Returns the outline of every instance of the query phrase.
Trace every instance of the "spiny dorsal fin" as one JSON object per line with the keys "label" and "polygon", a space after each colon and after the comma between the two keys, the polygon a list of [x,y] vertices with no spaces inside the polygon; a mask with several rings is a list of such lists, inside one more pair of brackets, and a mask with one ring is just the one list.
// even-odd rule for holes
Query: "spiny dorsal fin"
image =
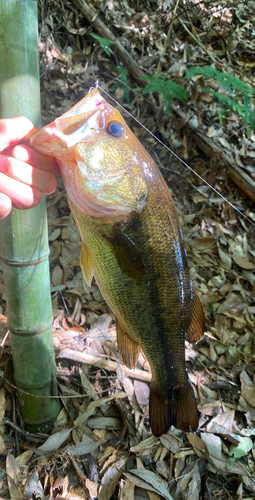
{"label": "spiny dorsal fin", "polygon": [[200,298],[195,288],[194,291],[194,298],[192,308],[192,312],[191,319],[188,331],[186,336],[188,341],[192,343],[196,343],[204,334],[205,326],[205,316],[203,306]]}
{"label": "spiny dorsal fin", "polygon": [[86,283],[89,287],[91,287],[91,283],[94,275],[94,271],[93,269],[91,256],[89,251],[87,247],[83,241],[82,242],[81,246],[80,261],[80,265],[82,272],[83,278]]}
{"label": "spiny dorsal fin", "polygon": [[130,368],[135,368],[138,359],[139,353],[139,344],[132,339],[121,326],[117,319],[116,320],[117,339],[118,349],[121,357],[125,365]]}

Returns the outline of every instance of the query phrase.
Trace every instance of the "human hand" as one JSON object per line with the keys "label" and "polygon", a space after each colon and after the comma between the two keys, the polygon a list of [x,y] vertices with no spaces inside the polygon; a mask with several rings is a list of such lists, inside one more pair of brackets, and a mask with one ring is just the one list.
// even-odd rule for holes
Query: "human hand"
{"label": "human hand", "polygon": [[12,205],[19,209],[28,209],[36,206],[40,203],[42,196],[53,193],[57,186],[57,182],[56,175],[60,174],[59,168],[53,157],[44,155],[34,151],[27,146],[18,143],[29,133],[36,130],[30,120],[24,117],[18,117],[9,119],[0,119],[0,219],[2,219],[10,213]]}

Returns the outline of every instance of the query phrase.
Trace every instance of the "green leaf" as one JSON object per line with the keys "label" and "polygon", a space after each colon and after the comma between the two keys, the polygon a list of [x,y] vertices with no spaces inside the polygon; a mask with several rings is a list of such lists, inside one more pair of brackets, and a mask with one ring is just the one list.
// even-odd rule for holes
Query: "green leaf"
{"label": "green leaf", "polygon": [[227,468],[230,468],[235,459],[240,458],[244,456],[252,449],[253,445],[252,441],[249,437],[238,436],[239,444],[237,445],[232,444],[230,448],[229,455],[229,457],[227,461]]}
{"label": "green leaf", "polygon": [[110,45],[116,43],[108,39],[100,37],[100,36],[90,33],[90,35],[98,41],[108,56],[111,56],[111,54],[109,50]]}
{"label": "green leaf", "polygon": [[122,89],[124,93],[124,97],[129,104],[130,102],[130,90],[128,86],[130,86],[130,83],[128,77],[128,71],[122,66],[117,66],[116,69],[118,70],[118,74],[117,77],[119,81],[123,83],[123,85],[119,84],[115,84],[111,86],[111,90],[113,91],[117,89],[117,88],[121,88]]}
{"label": "green leaf", "polygon": [[[203,89],[202,91],[208,93],[217,99],[223,110],[219,112],[219,120],[222,125],[223,118],[227,113],[230,110],[240,115],[246,125],[248,135],[250,135],[250,129],[255,130],[255,112],[252,106],[251,100],[254,95],[254,90],[244,82],[238,78],[227,73],[219,72],[211,66],[203,67],[197,67],[189,69],[186,73],[185,78],[192,78],[193,76],[200,75],[205,79],[210,78],[218,81],[226,92],[227,93],[220,92],[216,92],[210,88]],[[243,100],[243,104],[242,106],[241,100]]]}
{"label": "green leaf", "polygon": [[241,91],[242,96],[253,97],[254,93],[253,89],[248,85],[238,78],[234,76],[227,73],[219,72],[211,66],[207,66],[203,68],[201,67],[197,67],[189,69],[186,73],[185,78],[191,78],[194,76],[201,75],[205,79],[212,78],[219,82],[227,92],[233,93],[234,88]]}
{"label": "green leaf", "polygon": [[200,75],[204,77],[205,79],[208,78],[214,78],[217,74],[218,73],[217,70],[210,66],[207,66],[203,68],[201,67],[196,67],[189,69],[186,73],[185,78],[191,78],[194,76]]}
{"label": "green leaf", "polygon": [[168,80],[162,77],[157,77],[157,75],[153,75],[149,76],[144,76],[143,79],[149,82],[143,90],[141,94],[145,95],[149,92],[157,92],[161,94],[165,105],[167,114],[170,116],[172,115],[171,104],[173,99],[177,99],[183,102],[189,98],[189,94],[186,89],[172,79]]}
{"label": "green leaf", "polygon": [[229,453],[230,457],[232,455],[236,458],[240,458],[244,456],[252,449],[253,445],[252,441],[250,438],[241,436],[238,436],[239,443],[237,446],[233,444],[231,445]]}

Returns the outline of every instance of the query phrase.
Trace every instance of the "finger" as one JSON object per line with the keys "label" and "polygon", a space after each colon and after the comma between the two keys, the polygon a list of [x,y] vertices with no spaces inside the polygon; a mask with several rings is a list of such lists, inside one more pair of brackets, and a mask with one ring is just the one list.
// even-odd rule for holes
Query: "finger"
{"label": "finger", "polygon": [[0,119],[0,152],[7,148],[13,146],[18,143],[30,132],[37,130],[32,123],[28,118],[24,117],[14,117],[16,118],[4,119]]}
{"label": "finger", "polygon": [[26,209],[31,208],[38,205],[41,201],[42,195],[41,191],[38,189],[19,182],[0,172],[0,192],[8,196],[11,200],[15,207],[19,209]]}
{"label": "finger", "polygon": [[11,157],[3,155],[0,155],[0,172],[6,176],[20,182],[32,187],[36,188],[41,191],[42,194],[50,194],[54,192],[57,186],[57,180],[55,176],[50,172],[41,170],[21,161],[15,159]]}
{"label": "finger", "polygon": [[2,193],[0,193],[0,220],[4,219],[10,212],[12,208],[12,203],[10,198],[4,194]]}
{"label": "finger", "polygon": [[56,176],[60,175],[60,170],[54,158],[48,155],[44,155],[34,151],[30,147],[23,145],[19,145],[14,147],[12,151],[12,155],[17,159],[24,162],[28,163],[33,166],[39,169],[44,170],[48,170]]}

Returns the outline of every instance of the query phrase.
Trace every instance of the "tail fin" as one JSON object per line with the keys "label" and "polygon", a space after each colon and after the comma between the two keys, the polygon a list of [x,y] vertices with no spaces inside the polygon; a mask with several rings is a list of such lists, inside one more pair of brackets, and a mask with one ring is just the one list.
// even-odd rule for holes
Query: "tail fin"
{"label": "tail fin", "polygon": [[150,423],[152,432],[157,438],[168,431],[171,425],[173,425],[178,429],[186,431],[192,430],[195,431],[198,426],[198,415],[195,398],[192,386],[189,380],[186,383],[173,389],[171,394],[166,397],[160,390],[156,389],[152,381],[150,390],[149,411]]}

